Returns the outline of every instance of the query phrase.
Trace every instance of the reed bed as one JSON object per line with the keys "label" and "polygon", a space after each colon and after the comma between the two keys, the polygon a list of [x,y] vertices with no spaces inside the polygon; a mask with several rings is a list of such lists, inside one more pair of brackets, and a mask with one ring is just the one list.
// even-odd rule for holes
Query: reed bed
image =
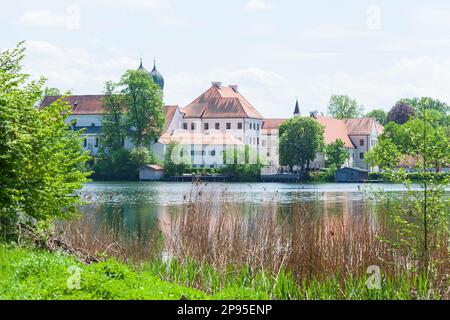
{"label": "reed bed", "polygon": [[[370,214],[345,210],[340,213],[331,212],[324,214],[318,207],[317,201],[293,203],[283,208],[271,200],[254,206],[233,202],[226,193],[212,194],[199,187],[192,191],[178,211],[169,215],[168,220],[158,222],[159,228],[126,235],[121,229],[122,221],[113,221],[108,226],[99,223],[95,210],[75,221],[61,223],[58,228],[65,240],[93,254],[138,262],[146,262],[145,268],[164,279],[200,289],[212,294],[228,290],[236,290],[238,298],[294,299],[450,299],[448,239],[432,239],[432,258],[435,263],[430,277],[420,276],[418,262],[409,250],[394,247],[385,240],[398,240],[389,222],[389,205]],[[381,273],[383,290],[368,290],[366,284],[369,266],[379,266]]]}

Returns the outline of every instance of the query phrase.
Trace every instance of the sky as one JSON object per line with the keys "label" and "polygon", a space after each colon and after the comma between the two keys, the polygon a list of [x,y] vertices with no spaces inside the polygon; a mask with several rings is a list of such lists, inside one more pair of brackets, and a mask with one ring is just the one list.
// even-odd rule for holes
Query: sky
{"label": "sky", "polygon": [[151,70],[155,57],[158,69],[165,78],[165,103],[184,107],[209,88],[212,81],[221,81],[224,85],[237,84],[241,93],[266,117],[288,117],[292,114],[297,96],[303,115],[313,111],[326,112],[329,99],[332,94],[347,94],[363,105],[367,112],[377,107],[388,111],[400,98],[427,96],[450,102],[450,2],[443,0],[422,1],[418,0],[375,1],[357,0],[326,1],[270,0],[114,0],[82,0],[78,1],[54,0],[29,1],[28,0],[3,2],[0,14],[0,50],[14,47],[18,41],[26,40],[27,56],[24,62],[25,70],[33,78],[46,77],[48,86],[70,91],[74,94],[100,94],[107,80],[118,81],[125,70],[138,68],[141,56],[146,68]]}

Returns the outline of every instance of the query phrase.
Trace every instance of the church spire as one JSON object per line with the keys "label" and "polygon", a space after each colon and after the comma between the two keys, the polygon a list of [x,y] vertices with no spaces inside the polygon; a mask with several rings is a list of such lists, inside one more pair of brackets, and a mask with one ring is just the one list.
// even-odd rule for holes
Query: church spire
{"label": "church spire", "polygon": [[300,113],[299,102],[297,97],[294,111],[294,116],[298,116],[302,115]]}

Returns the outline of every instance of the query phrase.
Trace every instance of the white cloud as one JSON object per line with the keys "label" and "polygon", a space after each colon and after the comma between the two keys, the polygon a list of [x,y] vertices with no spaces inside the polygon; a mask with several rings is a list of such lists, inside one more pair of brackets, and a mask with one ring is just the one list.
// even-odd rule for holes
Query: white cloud
{"label": "white cloud", "polygon": [[[327,72],[300,78],[289,78],[269,68],[236,68],[232,69],[220,68],[198,72],[181,72],[164,75],[166,79],[165,101],[169,104],[178,104],[183,108],[209,87],[212,81],[222,81],[225,85],[238,83],[240,92],[266,117],[287,117],[291,115],[295,97],[299,97],[303,115],[315,109],[325,113],[330,95],[337,93],[348,94],[366,106],[366,111],[379,106],[387,110],[398,100],[403,97],[430,96],[450,102],[450,58],[424,57],[402,58],[387,67],[364,72]],[[49,86],[57,87],[63,90],[71,89],[78,94],[92,94],[102,92],[105,80],[118,80],[126,70],[136,68],[139,60],[127,56],[127,52],[110,50],[102,53],[92,52],[78,48],[69,48],[42,41],[27,41],[28,53],[25,63],[26,71],[36,77],[43,75],[49,79]],[[292,59],[307,59],[308,54],[292,55]],[[277,54],[281,55],[282,50]]]}
{"label": "white cloud", "polygon": [[249,59],[260,59],[266,61],[277,62],[282,61],[285,63],[297,63],[313,61],[313,60],[328,59],[334,58],[343,54],[341,52],[321,51],[309,51],[301,49],[298,49],[286,46],[271,44],[273,45],[265,45],[257,46],[253,52],[249,52]]}
{"label": "white cloud", "polygon": [[271,35],[275,33],[275,28],[273,25],[265,23],[258,23],[250,25],[248,32],[248,35],[253,36],[266,36]]}
{"label": "white cloud", "polygon": [[27,73],[29,73],[35,78],[42,75],[48,79],[48,85],[52,87],[56,87],[62,90],[73,90],[73,93],[80,94],[94,94],[102,92],[104,83],[109,80],[118,80],[125,71],[131,68],[137,68],[138,64],[138,60],[124,55],[116,55],[112,54],[107,58],[87,51],[79,48],[67,48],[50,43],[46,41],[27,41],[27,57],[25,61],[25,66]]}
{"label": "white cloud", "polygon": [[378,106],[387,110],[395,104],[400,98],[409,97],[430,96],[446,101],[450,101],[450,92],[447,90],[450,85],[450,59],[433,58],[426,56],[425,57],[409,58],[403,58],[391,66],[380,70],[362,73],[352,74],[344,72],[337,73],[315,77],[302,84],[302,92],[304,92],[304,99],[311,103],[317,104],[319,110],[326,111],[328,100],[331,94],[340,93],[348,94],[353,97],[366,106],[367,111]]}
{"label": "white cloud", "polygon": [[268,69],[254,68],[246,68],[229,70],[219,69],[192,74],[188,73],[179,73],[167,75],[166,99],[168,103],[178,104],[183,108],[209,87],[211,81],[222,81],[224,85],[233,84],[238,84],[241,92],[265,117],[287,117],[292,114],[296,96],[299,97],[302,114],[306,114],[310,111],[315,110],[326,113],[329,99],[332,94],[347,94],[356,99],[365,106],[365,110],[369,111],[375,108],[383,108],[388,111],[400,98],[410,97],[431,96],[450,103],[450,58],[442,59],[425,56],[416,58],[402,58],[392,65],[378,70],[359,73],[338,72],[312,76],[305,79],[290,79]]}
{"label": "white cloud", "polygon": [[70,6],[66,8],[65,13],[54,13],[49,10],[26,11],[22,13],[18,20],[18,24],[23,26],[32,27],[50,27],[65,28],[69,30],[79,30],[81,27],[81,9],[77,6]]}
{"label": "white cloud", "polygon": [[262,0],[249,0],[246,5],[245,8],[246,10],[251,11],[265,11],[270,10],[272,9],[272,5],[266,1]]}
{"label": "white cloud", "polygon": [[439,46],[442,50],[442,47],[450,45],[450,39],[437,39],[433,40],[429,39],[427,40],[410,40],[402,41],[400,40],[392,42],[379,45],[374,48],[374,50],[381,51],[389,52],[400,51],[407,51],[417,49],[424,49]]}
{"label": "white cloud", "polygon": [[172,4],[167,0],[84,0],[81,2],[85,2],[89,4],[104,7],[112,7],[116,8],[132,10],[137,9],[148,9],[161,10],[170,9]]}
{"label": "white cloud", "polygon": [[361,38],[379,36],[384,36],[388,33],[375,30],[366,29],[362,28],[352,28],[341,25],[331,24],[326,24],[305,29],[300,32],[299,37],[304,40],[317,40],[332,39],[355,38]]}
{"label": "white cloud", "polygon": [[171,14],[161,14],[157,16],[157,21],[161,24],[165,26],[171,26],[175,27],[180,26],[187,26],[188,24],[187,20],[184,17],[169,13]]}
{"label": "white cloud", "polygon": [[416,11],[416,15],[420,22],[421,22],[427,26],[448,28],[450,26],[450,10],[446,10],[442,9],[441,10],[433,9],[422,8],[417,10]]}

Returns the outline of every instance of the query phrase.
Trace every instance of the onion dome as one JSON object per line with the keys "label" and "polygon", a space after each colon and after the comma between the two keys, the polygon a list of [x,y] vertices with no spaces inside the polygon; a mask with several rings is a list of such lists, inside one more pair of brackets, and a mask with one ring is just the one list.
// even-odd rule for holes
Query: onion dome
{"label": "onion dome", "polygon": [[154,66],[152,71],[151,74],[155,83],[159,85],[162,90],[164,90],[164,84],[165,84],[163,76],[160,74],[156,68],[156,61],[154,61]]}
{"label": "onion dome", "polygon": [[149,74],[151,73],[149,71],[144,68],[142,59],[141,57],[140,64],[140,65],[138,69],[139,71],[143,71]]}
{"label": "onion dome", "polygon": [[162,75],[160,74],[156,68],[156,62],[154,62],[154,66],[152,71],[150,73],[143,65],[142,58],[138,70],[141,71],[142,71],[150,75],[155,83],[158,84],[161,89],[164,90],[164,79]]}

